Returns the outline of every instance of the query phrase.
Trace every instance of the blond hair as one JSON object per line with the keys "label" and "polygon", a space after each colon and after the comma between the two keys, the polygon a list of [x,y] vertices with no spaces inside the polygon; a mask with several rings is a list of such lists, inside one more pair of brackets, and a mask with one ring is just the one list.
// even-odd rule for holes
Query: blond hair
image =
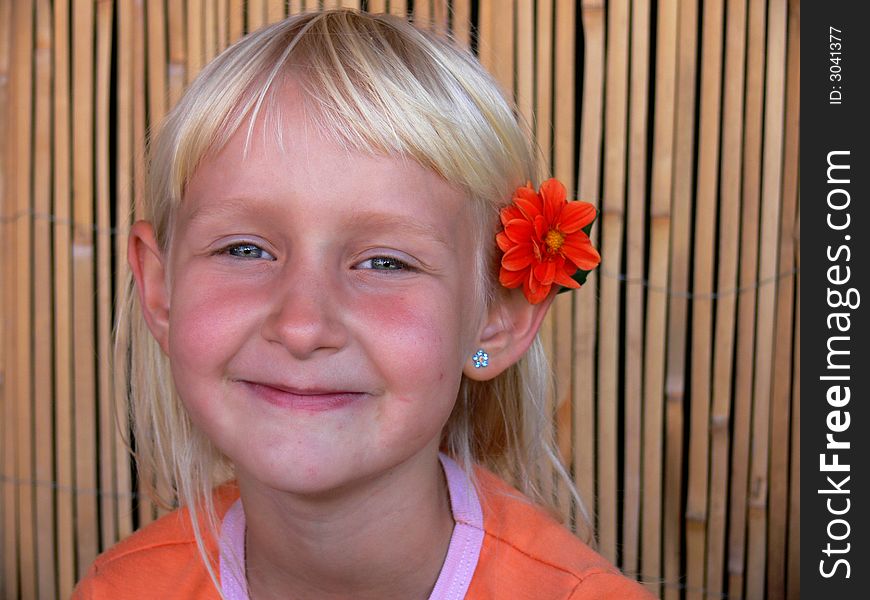
{"label": "blond hair", "polygon": [[[276,105],[284,81],[301,86],[306,109],[320,131],[351,150],[372,154],[408,157],[468,192],[480,237],[478,297],[488,304],[498,294],[494,237],[499,209],[510,202],[515,186],[539,179],[539,161],[527,134],[499,87],[468,51],[395,17],[343,10],[297,15],[246,36],[207,65],[163,123],[150,148],[142,214],[152,223],[162,251],[169,251],[173,215],[196,168],[205,157],[219,151],[247,122],[249,140],[257,114]],[[532,500],[568,521],[571,510],[552,490],[558,481],[574,500],[576,526],[584,531],[588,522],[571,479],[562,464],[552,438],[552,416],[546,407],[551,374],[539,339],[518,363],[491,381],[476,382],[463,377],[456,404],[443,433],[442,448],[473,474],[473,464],[480,464],[498,473]],[[176,499],[156,492],[165,488],[190,510],[200,550],[206,556],[199,527],[217,531],[211,497],[212,488],[233,474],[227,459],[192,424],[172,384],[169,363],[146,326],[131,280],[119,318],[118,357],[130,382],[134,444],[140,479],[146,485],[162,477],[166,483],[149,489],[157,501],[170,506]],[[214,579],[213,565],[206,564]]]}

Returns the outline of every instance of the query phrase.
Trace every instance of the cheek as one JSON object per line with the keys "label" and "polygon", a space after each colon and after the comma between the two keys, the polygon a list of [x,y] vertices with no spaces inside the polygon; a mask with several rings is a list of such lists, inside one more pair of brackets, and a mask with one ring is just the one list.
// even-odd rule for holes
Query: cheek
{"label": "cheek", "polygon": [[391,297],[387,302],[382,299],[366,299],[360,313],[368,330],[367,339],[379,348],[372,350],[382,359],[377,361],[391,371],[398,368],[414,371],[426,381],[437,381],[444,378],[445,371],[458,368],[457,357],[460,351],[460,323],[456,310],[456,300],[432,294],[409,294]]}
{"label": "cheek", "polygon": [[182,369],[200,372],[228,357],[233,341],[239,339],[238,332],[248,326],[250,312],[235,299],[239,297],[231,288],[216,286],[198,285],[193,280],[173,289],[170,312],[169,349],[172,362]]}

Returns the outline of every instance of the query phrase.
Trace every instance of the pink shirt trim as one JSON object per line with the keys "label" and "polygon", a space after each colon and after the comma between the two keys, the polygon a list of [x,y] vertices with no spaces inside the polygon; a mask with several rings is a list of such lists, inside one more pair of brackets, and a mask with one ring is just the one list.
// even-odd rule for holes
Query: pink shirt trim
{"label": "pink shirt trim", "polygon": [[[462,469],[452,459],[441,453],[439,457],[447,480],[453,517],[455,524],[449,545],[448,552],[436,583],[429,600],[459,600],[465,597],[478,561],[484,537],[482,509],[475,489]],[[227,600],[249,600],[245,571],[244,555],[245,517],[240,498],[230,508],[223,518],[219,543],[220,555],[219,571],[222,590]]]}

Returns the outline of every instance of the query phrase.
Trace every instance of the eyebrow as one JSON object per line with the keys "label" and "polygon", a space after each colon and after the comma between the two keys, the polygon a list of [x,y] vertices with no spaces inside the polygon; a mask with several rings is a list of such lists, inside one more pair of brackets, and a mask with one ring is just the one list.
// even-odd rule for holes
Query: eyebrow
{"label": "eyebrow", "polygon": [[[394,229],[400,229],[429,239],[447,247],[453,246],[445,235],[434,226],[416,221],[405,215],[361,210],[352,212],[345,225],[356,229],[382,231]],[[201,203],[187,214],[187,220],[194,223],[206,221],[212,217],[232,216],[245,210],[243,198],[234,198],[225,200],[220,200],[210,203]]]}
{"label": "eyebrow", "polygon": [[246,210],[244,198],[230,198],[228,199],[215,200],[207,203],[203,202],[198,204],[193,210],[187,212],[186,219],[191,222],[200,222],[212,217],[231,216],[236,215]]}
{"label": "eyebrow", "polygon": [[406,216],[388,213],[360,211],[362,212],[354,212],[349,220],[348,225],[365,230],[378,230],[401,229],[430,239],[445,246],[450,247],[450,243],[443,233],[433,226],[410,219]]}

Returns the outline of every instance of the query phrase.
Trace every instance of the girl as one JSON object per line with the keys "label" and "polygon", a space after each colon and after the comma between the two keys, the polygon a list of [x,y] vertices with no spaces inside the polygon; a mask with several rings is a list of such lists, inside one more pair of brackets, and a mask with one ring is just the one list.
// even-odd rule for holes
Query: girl
{"label": "girl", "polygon": [[123,317],[131,320],[129,355],[137,459],[143,481],[167,475],[185,507],[158,520],[99,557],[74,594],[78,598],[617,598],[646,598],[645,593],[534,504],[560,510],[535,484],[543,467],[573,489],[546,434],[545,365],[536,333],[558,286],[579,287],[570,275],[579,267],[590,270],[598,260],[584,232],[595,212],[583,203],[565,204],[564,188],[550,180],[537,192],[521,184],[538,176],[531,146],[497,87],[470,55],[398,19],[341,10],[298,16],[256,32],[223,53],[202,72],[164,124],[151,149],[145,215],[130,233],[129,258],[134,282]]}

